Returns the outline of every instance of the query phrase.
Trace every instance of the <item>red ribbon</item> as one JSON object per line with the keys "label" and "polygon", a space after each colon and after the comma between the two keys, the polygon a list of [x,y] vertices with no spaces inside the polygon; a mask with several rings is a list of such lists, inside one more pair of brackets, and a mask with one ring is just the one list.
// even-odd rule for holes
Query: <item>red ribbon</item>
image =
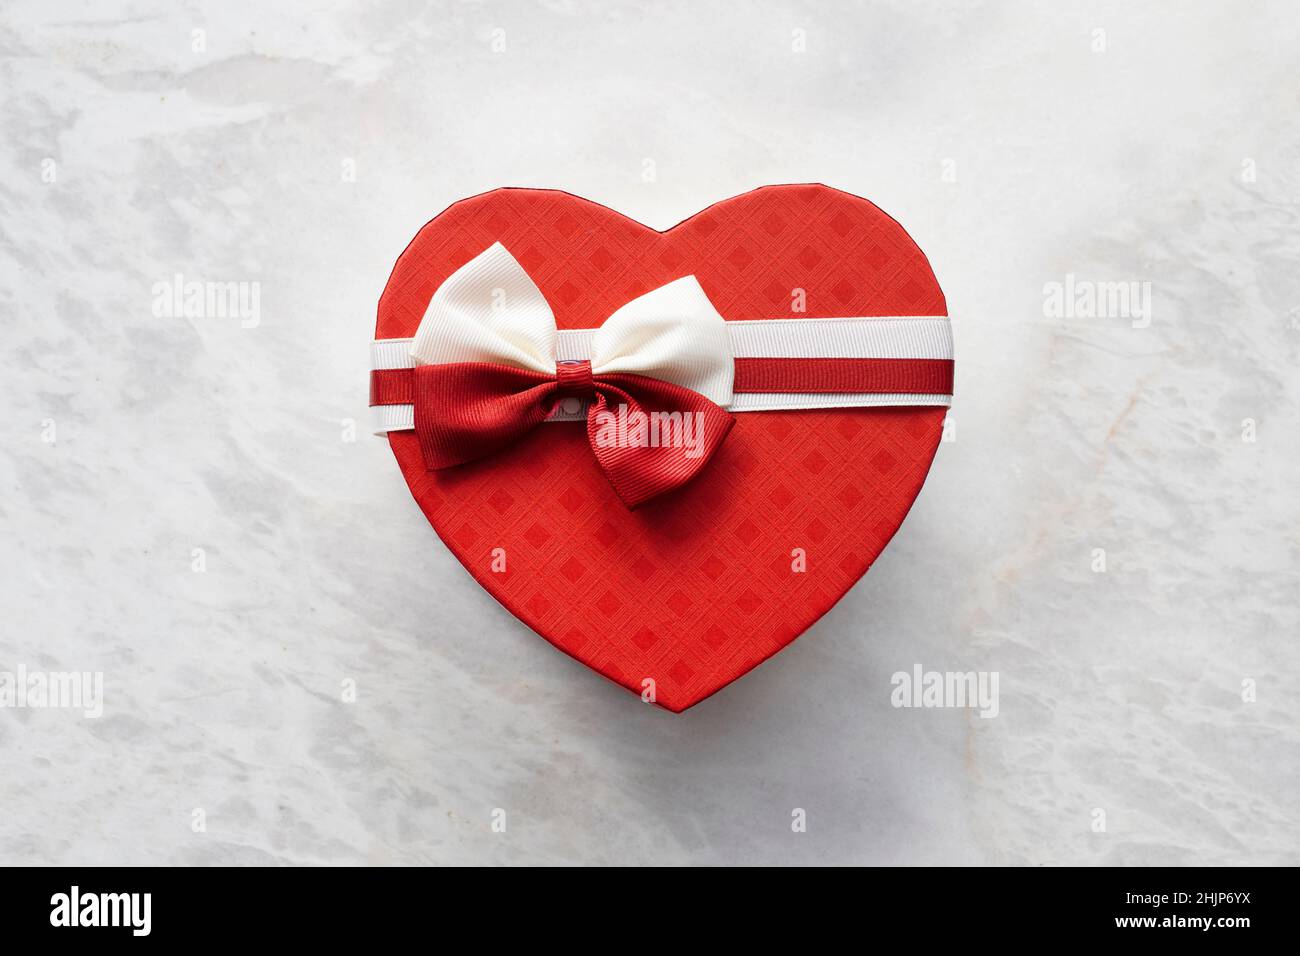
{"label": "red ribbon", "polygon": [[492,363],[456,363],[419,366],[412,371],[410,400],[414,406],[414,426],[427,468],[439,470],[483,458],[515,442],[547,419],[559,401],[571,397],[588,402],[587,432],[596,460],[620,498],[630,509],[686,483],[705,466],[734,423],[732,415],[700,394],[677,385],[634,374],[592,375],[590,361],[560,363],[554,375]]}
{"label": "red ribbon", "polygon": [[[588,402],[587,434],[597,461],[628,508],[683,485],[703,469],[734,423],[733,415],[693,390],[635,374],[593,375],[589,361],[559,363],[554,375],[491,363],[451,363],[372,372],[370,405],[414,405],[414,425],[427,468],[438,470],[483,458],[516,441],[546,420],[561,400],[571,397]],[[954,362],[936,359],[880,359],[736,358],[734,392],[952,394]],[[662,416],[656,435],[649,434],[652,415]]]}
{"label": "red ribbon", "polygon": [[952,359],[818,358],[735,358],[734,363],[734,393],[881,393],[950,395],[953,391],[954,363]]}

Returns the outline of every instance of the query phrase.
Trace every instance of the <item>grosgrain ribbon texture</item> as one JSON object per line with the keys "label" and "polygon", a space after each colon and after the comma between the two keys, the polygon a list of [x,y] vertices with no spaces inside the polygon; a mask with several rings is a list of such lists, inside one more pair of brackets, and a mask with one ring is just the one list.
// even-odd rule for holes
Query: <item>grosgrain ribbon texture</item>
{"label": "grosgrain ribbon texture", "polygon": [[[897,530],[920,490],[941,436],[945,408],[920,406],[765,411],[736,416],[729,435],[699,478],[630,512],[597,467],[583,423],[560,421],[532,431],[490,457],[441,471],[428,471],[415,433],[395,430],[387,436],[414,498],[438,534],[478,583],[545,640],[615,682],[675,713],[696,704],[780,650],[809,628],[864,574]],[[619,306],[686,275],[694,275],[724,321],[813,319],[847,315],[900,316],[946,315],[946,304],[927,260],[901,226],[864,199],[820,185],[769,186],[716,204],[666,231],[658,232],[603,206],[554,190],[501,189],[456,203],[424,227],[399,258],[380,301],[375,339],[412,338],[435,291],[459,268],[497,241],[510,250],[547,300],[559,330],[598,328]],[[548,692],[585,693],[593,689],[577,680]],[[859,640],[871,641],[870,625],[863,623]]]}
{"label": "grosgrain ribbon texture", "polygon": [[[543,423],[566,396],[588,403],[588,432],[594,456],[624,504],[633,508],[690,480],[703,469],[733,423],[725,408],[731,402],[734,366],[725,325],[692,275],[681,278],[624,304],[595,331],[592,359],[558,362],[553,311],[526,272],[499,242],[456,271],[435,293],[411,345],[413,422],[428,468],[435,470],[460,465],[494,453]],[[675,424],[674,442],[609,441],[613,429],[600,423],[630,415]]]}

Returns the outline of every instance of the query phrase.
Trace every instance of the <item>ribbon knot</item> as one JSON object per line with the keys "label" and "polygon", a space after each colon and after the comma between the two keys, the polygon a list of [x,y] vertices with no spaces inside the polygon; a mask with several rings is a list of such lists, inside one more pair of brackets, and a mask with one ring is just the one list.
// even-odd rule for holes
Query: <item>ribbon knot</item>
{"label": "ribbon knot", "polygon": [[594,399],[596,392],[591,363],[589,360],[564,360],[557,362],[556,375],[558,386],[558,394],[562,397],[569,397],[587,401]]}
{"label": "ribbon knot", "polygon": [[437,470],[478,460],[519,441],[549,417],[563,398],[578,398],[588,403],[587,432],[595,458],[623,502],[630,508],[683,485],[704,468],[735,421],[726,408],[732,402],[734,363],[725,325],[693,275],[676,280],[622,305],[594,334],[590,361],[555,360],[556,326],[552,309],[526,272],[498,242],[451,275],[434,294],[412,342],[414,425],[427,468]]}

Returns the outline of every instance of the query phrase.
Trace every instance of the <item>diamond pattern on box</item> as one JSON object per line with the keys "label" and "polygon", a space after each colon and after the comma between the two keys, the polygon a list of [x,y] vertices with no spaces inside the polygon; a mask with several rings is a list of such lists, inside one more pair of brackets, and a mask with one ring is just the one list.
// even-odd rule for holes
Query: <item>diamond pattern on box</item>
{"label": "diamond pattern on box", "polygon": [[[437,473],[426,471],[414,432],[391,432],[388,439],[413,495],[437,533],[476,580],[524,623],[564,652],[638,694],[653,679],[656,703],[676,712],[697,703],[774,654],[810,627],[864,574],[898,528],[921,488],[941,436],[943,407],[890,407],[745,413],[699,478],[630,512],[593,462],[584,423],[548,423],[497,455]],[[496,241],[511,250],[552,305],[559,329],[594,327],[630,299],[692,273],[726,320],[947,314],[943,295],[924,255],[897,222],[861,198],[816,184],[767,187],[718,203],[662,234],[604,207],[556,190],[502,189],[456,203],[424,227],[400,256],[380,301],[375,338],[412,337],[436,288],[452,273]],[[495,549],[504,549],[506,571],[493,572]],[[795,549],[801,549],[803,570],[795,571]],[[800,297],[807,311],[790,311]]]}

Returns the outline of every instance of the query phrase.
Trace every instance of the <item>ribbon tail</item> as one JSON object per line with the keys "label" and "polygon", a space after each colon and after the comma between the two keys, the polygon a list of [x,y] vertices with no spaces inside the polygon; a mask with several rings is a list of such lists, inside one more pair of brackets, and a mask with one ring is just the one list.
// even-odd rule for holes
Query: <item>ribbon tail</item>
{"label": "ribbon tail", "polygon": [[686,484],[704,469],[734,424],[734,416],[704,396],[681,386],[635,374],[610,374],[595,377],[596,399],[589,406],[587,425],[589,440],[597,461],[621,500],[630,509]]}
{"label": "ribbon tail", "polygon": [[556,387],[554,376],[492,363],[468,362],[416,366],[413,378],[414,427],[427,469],[438,470],[483,458],[514,442],[542,423],[554,408]]}

